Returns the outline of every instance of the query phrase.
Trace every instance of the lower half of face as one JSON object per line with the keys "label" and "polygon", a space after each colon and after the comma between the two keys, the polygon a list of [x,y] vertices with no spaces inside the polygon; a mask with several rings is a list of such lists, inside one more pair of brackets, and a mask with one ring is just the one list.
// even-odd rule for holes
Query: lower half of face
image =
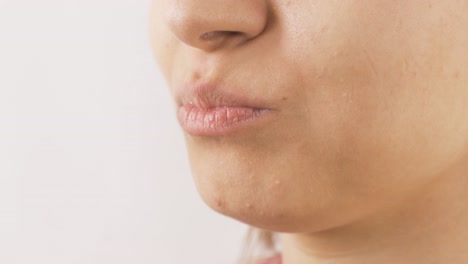
{"label": "lower half of face", "polygon": [[[208,205],[219,212],[258,227],[279,231],[316,231],[341,224],[402,200],[435,179],[454,164],[467,158],[468,146],[468,20],[465,15],[468,7],[460,1],[363,2],[359,1],[304,1],[285,3],[273,0],[274,22],[260,36],[236,50],[226,51],[217,61],[229,61],[221,71],[227,84],[234,83],[239,92],[260,98],[274,106],[268,121],[231,135],[212,137],[186,135],[193,175],[201,195]],[[189,68],[201,54],[168,36],[166,41],[155,41],[159,62],[170,86],[188,76]],[[177,49],[166,47],[180,45]]]}

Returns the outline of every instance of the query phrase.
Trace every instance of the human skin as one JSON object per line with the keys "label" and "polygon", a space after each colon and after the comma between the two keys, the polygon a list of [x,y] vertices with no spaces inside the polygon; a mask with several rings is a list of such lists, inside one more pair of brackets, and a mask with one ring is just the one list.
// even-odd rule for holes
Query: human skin
{"label": "human skin", "polygon": [[[150,33],[156,59],[178,106],[178,97],[185,92],[187,82],[210,82],[219,84],[231,93],[262,102],[262,106],[272,110],[264,121],[223,136],[202,136],[185,133],[193,177],[201,196],[208,205],[218,212],[253,226],[282,233],[283,262],[287,264],[318,263],[468,263],[468,217],[468,32],[468,1],[460,0],[437,1],[425,0],[404,1],[310,0],[153,0]],[[209,38],[204,38],[204,33],[218,32]]]}

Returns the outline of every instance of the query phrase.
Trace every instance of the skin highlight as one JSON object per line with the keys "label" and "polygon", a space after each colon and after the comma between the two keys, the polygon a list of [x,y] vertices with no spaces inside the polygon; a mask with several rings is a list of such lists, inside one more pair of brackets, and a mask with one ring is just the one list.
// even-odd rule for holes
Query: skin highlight
{"label": "skin highlight", "polygon": [[468,157],[468,1],[459,0],[371,1],[343,0],[320,1],[304,0],[291,1],[263,0],[153,0],[150,30],[155,57],[175,99],[186,92],[187,83],[205,81],[214,83],[234,94],[260,101],[272,111],[271,119],[235,134],[215,137],[185,134],[193,176],[201,197],[214,210],[255,227],[281,233],[283,264],[324,263],[348,264],[389,263],[468,263],[468,251],[465,246],[468,237]]}

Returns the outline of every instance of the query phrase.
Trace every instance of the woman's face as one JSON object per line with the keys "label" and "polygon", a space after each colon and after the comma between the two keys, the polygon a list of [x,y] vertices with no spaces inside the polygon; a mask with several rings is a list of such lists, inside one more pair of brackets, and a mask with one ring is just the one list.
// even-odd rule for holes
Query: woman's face
{"label": "woman's face", "polygon": [[468,160],[468,2],[456,0],[441,1],[421,0],[410,1],[304,0],[155,0],[152,9],[151,32],[156,58],[174,97],[180,122],[184,129],[193,175],[199,191],[206,203],[219,212],[258,227],[285,232],[316,231],[345,223],[394,204],[411,195],[459,162]]}

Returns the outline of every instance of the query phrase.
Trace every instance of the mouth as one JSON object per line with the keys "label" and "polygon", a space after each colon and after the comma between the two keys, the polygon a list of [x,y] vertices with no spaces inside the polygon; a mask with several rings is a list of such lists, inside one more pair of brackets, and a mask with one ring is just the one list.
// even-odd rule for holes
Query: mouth
{"label": "mouth", "polygon": [[258,98],[249,98],[232,94],[215,85],[205,83],[196,85],[188,85],[183,91],[183,95],[179,97],[178,112],[178,119],[181,126],[185,132],[194,136],[206,136],[213,137],[234,135],[255,128],[266,120],[275,110],[265,106],[265,103]]}

